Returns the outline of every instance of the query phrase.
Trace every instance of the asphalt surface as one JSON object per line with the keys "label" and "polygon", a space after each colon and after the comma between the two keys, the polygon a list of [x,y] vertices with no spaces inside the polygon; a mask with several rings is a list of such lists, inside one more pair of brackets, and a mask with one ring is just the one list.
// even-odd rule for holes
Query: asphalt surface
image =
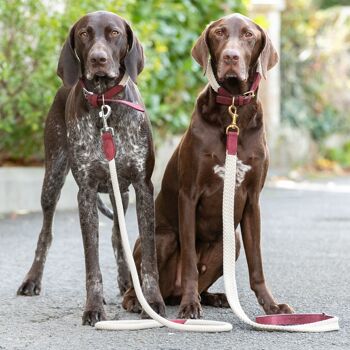
{"label": "asphalt surface", "polygon": [[[240,322],[230,310],[204,307],[204,317],[209,319],[224,320],[233,324],[233,329],[230,333],[212,334],[184,333],[167,329],[113,332],[98,331],[88,326],[81,325],[85,294],[85,274],[82,243],[77,212],[57,212],[54,225],[55,237],[48,257],[43,280],[42,295],[35,297],[17,297],[16,291],[31,264],[42,219],[39,213],[20,216],[2,217],[0,223],[0,349],[60,349],[220,349],[350,349],[349,318],[350,291],[349,284],[350,256],[350,193],[337,193],[317,191],[270,189],[265,189],[262,198],[262,209],[263,253],[266,278],[271,289],[280,302],[287,302],[299,312],[324,312],[340,317],[341,331],[319,334],[300,334],[255,331]],[[120,306],[120,298],[116,280],[116,267],[110,242],[111,221],[101,217],[100,232],[100,259],[104,282],[107,315],[111,319],[117,315],[120,319],[138,317],[126,313]],[[251,317],[261,314],[253,293],[249,290],[247,270],[244,254],[238,260],[238,282],[242,306]],[[126,218],[130,237],[134,240],[137,233],[135,207],[131,206]],[[176,316],[177,307],[167,307],[167,316]],[[212,289],[216,291],[223,291],[223,284],[221,279]]]}

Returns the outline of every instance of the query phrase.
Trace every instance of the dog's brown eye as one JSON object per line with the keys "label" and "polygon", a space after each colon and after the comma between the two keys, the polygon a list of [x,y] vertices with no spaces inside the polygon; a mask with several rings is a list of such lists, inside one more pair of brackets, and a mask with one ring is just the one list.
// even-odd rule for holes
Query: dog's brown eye
{"label": "dog's brown eye", "polygon": [[253,35],[251,32],[247,31],[247,33],[246,31],[244,35],[246,38],[250,38],[254,36]]}
{"label": "dog's brown eye", "polygon": [[111,32],[111,36],[114,37],[118,36],[119,35],[119,31],[115,30],[112,30]]}
{"label": "dog's brown eye", "polygon": [[215,34],[218,36],[222,36],[224,33],[222,29],[219,29],[215,31]]}
{"label": "dog's brown eye", "polygon": [[86,38],[88,35],[88,33],[84,31],[79,34],[81,38]]}

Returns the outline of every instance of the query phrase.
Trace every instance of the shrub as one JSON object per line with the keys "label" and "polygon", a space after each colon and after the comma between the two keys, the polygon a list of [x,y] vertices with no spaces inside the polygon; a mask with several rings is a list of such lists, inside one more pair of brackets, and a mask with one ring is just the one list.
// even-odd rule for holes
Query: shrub
{"label": "shrub", "polygon": [[193,105],[194,98],[204,81],[199,68],[191,59],[190,52],[192,45],[207,23],[220,17],[225,13],[236,11],[244,11],[246,0],[231,0],[216,2],[205,0],[162,1],[158,0],[141,1],[131,0],[73,0],[69,1],[37,0],[0,1],[1,32],[0,50],[0,164],[7,159],[24,161],[43,158],[43,130],[44,120],[56,90],[61,84],[55,73],[60,48],[72,24],[80,17],[88,12],[102,9],[118,13],[131,22],[134,29],[144,46],[147,60],[146,67],[139,80],[139,85],[153,124],[159,133],[182,131],[187,124]]}
{"label": "shrub", "polygon": [[[282,28],[281,66],[282,118],[296,127],[307,129],[315,140],[320,144],[332,133],[348,133],[350,129],[350,116],[348,112],[350,100],[346,87],[350,85],[350,66],[349,62],[350,44],[350,11],[340,8],[334,8],[326,10],[318,10],[311,0],[297,0],[288,2],[288,6],[283,15]],[[331,1],[322,1],[323,6],[335,3]]]}

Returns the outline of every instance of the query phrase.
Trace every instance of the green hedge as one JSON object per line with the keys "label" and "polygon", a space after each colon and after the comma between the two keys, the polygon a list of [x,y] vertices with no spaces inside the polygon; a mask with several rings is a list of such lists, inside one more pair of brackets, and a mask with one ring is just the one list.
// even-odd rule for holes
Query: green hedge
{"label": "green hedge", "polygon": [[220,17],[224,14],[236,11],[244,12],[247,0],[226,1],[196,0],[169,1],[151,0],[146,1],[126,0],[68,0],[64,1],[42,0],[14,0],[0,2],[1,33],[0,46],[0,164],[6,160],[34,161],[43,159],[43,128],[45,117],[57,88],[62,84],[55,73],[59,52],[71,25],[85,13],[97,10],[106,10],[118,13],[132,23],[133,27],[144,46],[146,57],[146,67],[139,80],[139,85],[153,124],[157,133],[182,131],[188,123],[195,98],[204,81],[199,68],[191,59],[190,52],[192,45],[207,23]]}

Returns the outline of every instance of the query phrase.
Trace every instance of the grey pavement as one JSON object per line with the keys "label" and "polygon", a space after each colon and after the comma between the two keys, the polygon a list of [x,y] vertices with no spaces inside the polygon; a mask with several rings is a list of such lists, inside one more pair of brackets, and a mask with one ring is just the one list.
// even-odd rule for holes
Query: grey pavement
{"label": "grey pavement", "polygon": [[[266,280],[280,302],[287,302],[299,312],[325,312],[340,317],[341,331],[319,334],[263,332],[256,331],[243,324],[227,309],[204,308],[204,317],[209,319],[224,320],[233,324],[233,330],[228,333],[212,334],[184,333],[163,328],[151,330],[114,332],[98,331],[90,327],[81,325],[85,294],[85,274],[82,243],[77,212],[57,212],[54,225],[55,237],[48,257],[43,280],[42,295],[35,297],[17,297],[16,291],[32,261],[38,233],[41,225],[42,215],[37,213],[20,216],[4,217],[0,219],[0,342],[0,349],[36,349],[40,350],[63,349],[260,349],[350,349],[349,319],[350,221],[350,194],[316,191],[273,189],[263,190],[262,203],[262,242]],[[116,279],[116,268],[110,241],[111,222],[101,216],[100,233],[100,257],[108,317],[131,318],[138,316],[128,314],[121,309]],[[242,305],[251,318],[262,313],[252,293],[249,289],[247,270],[244,254],[238,260],[238,283]],[[135,207],[131,206],[127,216],[128,233],[134,242],[137,232]],[[167,316],[176,316],[176,307],[167,307]],[[222,278],[212,288],[216,291],[223,291]]]}

